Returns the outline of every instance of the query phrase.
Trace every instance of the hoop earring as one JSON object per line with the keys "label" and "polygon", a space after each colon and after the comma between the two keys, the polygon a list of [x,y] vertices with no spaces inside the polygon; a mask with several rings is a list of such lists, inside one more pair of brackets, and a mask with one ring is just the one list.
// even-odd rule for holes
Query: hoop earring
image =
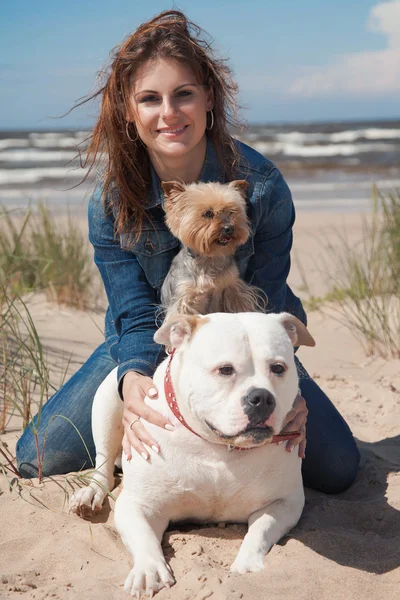
{"label": "hoop earring", "polygon": [[131,123],[127,121],[126,124],[126,135],[128,139],[132,142],[138,141],[137,140],[137,135],[135,139],[132,139],[129,134],[128,128],[130,124]]}
{"label": "hoop earring", "polygon": [[210,112],[211,118],[211,123],[209,127],[207,125],[206,128],[207,130],[211,130],[213,128],[214,124],[214,115],[212,110],[208,111]]}

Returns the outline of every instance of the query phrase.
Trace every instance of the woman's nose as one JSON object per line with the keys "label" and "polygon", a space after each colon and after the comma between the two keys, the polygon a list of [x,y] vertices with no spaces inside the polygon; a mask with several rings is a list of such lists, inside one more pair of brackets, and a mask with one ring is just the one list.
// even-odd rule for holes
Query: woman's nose
{"label": "woman's nose", "polygon": [[177,114],[177,108],[175,104],[172,99],[168,98],[164,98],[162,103],[161,110],[161,117],[164,118],[168,118],[175,117]]}

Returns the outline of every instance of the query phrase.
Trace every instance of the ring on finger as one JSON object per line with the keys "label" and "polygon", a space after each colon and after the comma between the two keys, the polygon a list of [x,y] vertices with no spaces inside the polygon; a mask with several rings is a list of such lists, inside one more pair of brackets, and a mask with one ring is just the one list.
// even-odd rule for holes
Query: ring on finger
{"label": "ring on finger", "polygon": [[129,426],[130,430],[132,430],[132,428],[135,423],[140,421],[140,417],[137,418],[131,421],[130,425]]}

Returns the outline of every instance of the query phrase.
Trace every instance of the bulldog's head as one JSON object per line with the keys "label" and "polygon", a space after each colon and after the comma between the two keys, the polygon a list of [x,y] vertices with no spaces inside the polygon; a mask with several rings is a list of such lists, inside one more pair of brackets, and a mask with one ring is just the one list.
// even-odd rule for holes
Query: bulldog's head
{"label": "bulldog's head", "polygon": [[298,378],[294,360],[293,346],[305,345],[314,346],[315,342],[304,325],[295,317],[287,313],[276,314],[244,313],[234,314],[217,313],[204,316],[175,316],[163,325],[154,336],[156,342],[176,348],[176,352],[171,364],[171,377],[179,409],[189,426],[202,437],[212,442],[247,448],[269,443],[274,435],[281,431],[285,417],[291,408],[298,389]]}

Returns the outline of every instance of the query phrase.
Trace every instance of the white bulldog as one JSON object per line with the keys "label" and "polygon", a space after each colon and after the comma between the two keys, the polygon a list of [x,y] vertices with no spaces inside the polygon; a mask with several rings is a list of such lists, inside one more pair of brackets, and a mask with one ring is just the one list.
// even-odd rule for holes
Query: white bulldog
{"label": "white bulldog", "polygon": [[[300,458],[275,442],[298,391],[298,378],[294,360],[293,344],[313,346],[315,342],[303,324],[290,314],[219,313],[205,316],[178,316],[163,325],[155,334],[155,341],[176,349],[156,370],[153,380],[159,391],[158,400],[145,400],[172,421],[176,429],[172,433],[146,422],[146,426],[161,448],[160,455],[153,453],[149,462],[134,453],[130,463],[123,457],[123,488],[115,505],[115,524],[135,563],[125,582],[125,590],[133,596],[145,592],[151,597],[153,593],[174,583],[174,578],[162,552],[161,539],[170,521],[223,522],[248,523],[249,528],[231,570],[240,574],[264,568],[264,558],[270,548],[298,522],[304,505]],[[123,405],[117,393],[117,372],[115,368],[100,386],[94,400],[92,416],[93,433],[96,446],[96,472],[90,485],[76,492],[70,502],[70,510],[86,517],[101,510],[104,499],[114,483],[114,462],[121,451]]]}

